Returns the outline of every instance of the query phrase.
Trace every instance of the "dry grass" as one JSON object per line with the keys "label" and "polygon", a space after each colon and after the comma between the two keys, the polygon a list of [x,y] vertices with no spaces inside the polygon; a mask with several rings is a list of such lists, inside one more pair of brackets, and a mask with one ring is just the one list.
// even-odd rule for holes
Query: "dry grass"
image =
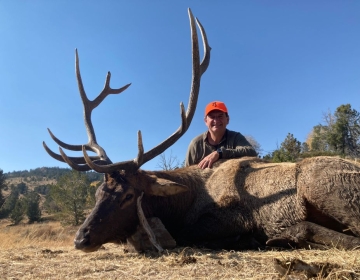
{"label": "dry grass", "polygon": [[107,244],[99,251],[87,254],[74,249],[72,243],[76,228],[62,228],[58,223],[53,222],[45,224],[12,226],[0,225],[0,279],[217,279],[281,279],[273,264],[274,257],[280,260],[299,259],[308,263],[328,264],[337,266],[326,278],[317,277],[313,279],[360,279],[360,266],[359,251],[341,251],[334,249],[323,251],[314,250],[272,251],[259,252],[253,251],[236,252],[203,250],[191,248],[178,248],[159,255],[155,253],[140,254],[128,252],[124,246],[120,245]]}

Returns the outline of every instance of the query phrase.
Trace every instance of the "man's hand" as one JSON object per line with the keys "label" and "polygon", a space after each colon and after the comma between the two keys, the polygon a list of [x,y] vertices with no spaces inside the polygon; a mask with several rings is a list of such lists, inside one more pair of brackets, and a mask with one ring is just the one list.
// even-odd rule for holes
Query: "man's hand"
{"label": "man's hand", "polygon": [[214,151],[203,159],[202,159],[198,165],[198,167],[202,168],[203,169],[207,168],[207,167],[211,168],[214,162],[215,162],[219,159],[219,155],[217,151]]}

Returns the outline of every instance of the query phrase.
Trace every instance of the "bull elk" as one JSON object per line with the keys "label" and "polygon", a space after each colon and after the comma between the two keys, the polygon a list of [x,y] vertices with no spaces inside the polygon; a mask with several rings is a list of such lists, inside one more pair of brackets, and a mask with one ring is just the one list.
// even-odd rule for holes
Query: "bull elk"
{"label": "bull elk", "polygon": [[[339,158],[325,157],[310,158],[297,163],[268,163],[256,158],[247,158],[220,160],[210,169],[201,169],[196,166],[192,166],[169,171],[146,171],[139,169],[143,164],[160,154],[177,141],[188,129],[194,114],[199,93],[201,76],[207,69],[210,59],[210,49],[204,29],[198,20],[196,21],[202,35],[204,50],[204,58],[200,64],[198,40],[194,18],[189,8],[192,44],[192,83],[187,111],[181,103],[181,126],[167,139],[151,150],[144,152],[141,133],[138,131],[138,155],[134,160],[112,163],[102,147],[98,145],[91,119],[91,113],[108,94],[118,94],[130,85],[117,89],[110,88],[110,72],[107,76],[104,88],[97,98],[90,102],[86,96],[81,80],[78,55],[76,50],[76,74],[80,93],[84,107],[84,118],[89,140],[85,145],[69,145],[59,140],[49,131],[52,138],[58,145],[69,150],[82,151],[83,157],[68,157],[60,147],[60,154],[54,153],[43,143],[45,149],[55,159],[68,163],[72,168],[80,171],[93,170],[105,174],[104,181],[96,193],[96,205],[76,234],[74,242],[76,248],[88,252],[96,250],[103,244],[108,242],[121,243],[132,238],[141,226],[146,226],[145,220],[156,216],[179,245],[195,245],[221,249],[252,249],[266,246],[312,248],[332,246],[350,249],[360,247],[360,167],[353,163]],[[95,152],[98,156],[88,156],[87,151]]]}

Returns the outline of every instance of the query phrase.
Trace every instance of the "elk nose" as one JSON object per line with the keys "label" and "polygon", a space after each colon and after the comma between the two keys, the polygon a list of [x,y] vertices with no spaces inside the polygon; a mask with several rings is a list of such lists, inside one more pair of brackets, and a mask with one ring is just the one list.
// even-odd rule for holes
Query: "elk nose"
{"label": "elk nose", "polygon": [[89,231],[85,229],[86,230],[81,231],[81,230],[78,231],[74,240],[74,245],[76,249],[80,249],[80,250],[85,248],[90,245],[90,236]]}

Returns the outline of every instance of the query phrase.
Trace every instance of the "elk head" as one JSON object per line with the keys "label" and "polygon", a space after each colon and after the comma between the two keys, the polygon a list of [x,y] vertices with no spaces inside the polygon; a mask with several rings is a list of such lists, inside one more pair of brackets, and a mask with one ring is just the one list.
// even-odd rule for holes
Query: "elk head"
{"label": "elk head", "polygon": [[[43,141],[43,146],[50,156],[60,161],[66,162],[72,168],[79,171],[93,170],[105,174],[105,179],[102,185],[96,191],[96,205],[92,211],[78,231],[74,240],[75,248],[88,252],[96,250],[103,244],[108,242],[121,243],[134,233],[139,222],[136,207],[137,199],[143,191],[147,195],[164,196],[176,194],[187,190],[186,186],[148,174],[140,169],[143,164],[162,153],[173,144],[186,132],[189,127],[196,109],[202,74],[206,71],[210,61],[210,50],[204,29],[196,18],[196,22],[202,35],[204,50],[204,57],[200,64],[199,48],[195,20],[189,8],[188,11],[191,30],[192,52],[192,82],[188,107],[185,113],[184,104],[180,103],[181,115],[181,125],[171,136],[155,147],[144,153],[141,132],[138,132],[138,156],[133,160],[113,163],[107,155],[104,149],[98,145],[91,119],[92,110],[98,106],[108,94],[118,94],[128,88],[130,84],[118,89],[111,89],[110,84],[110,71],[107,75],[105,85],[101,93],[92,101],[87,98],[81,79],[78,54],[76,49],[76,75],[79,89],[84,109],[84,120],[89,142],[82,145],[72,145],[64,143],[57,138],[48,130],[53,140],[63,148],[74,151],[82,151],[83,157],[68,157],[59,146],[60,154],[56,154],[48,148]],[[98,156],[89,156],[86,151],[92,151]]]}

